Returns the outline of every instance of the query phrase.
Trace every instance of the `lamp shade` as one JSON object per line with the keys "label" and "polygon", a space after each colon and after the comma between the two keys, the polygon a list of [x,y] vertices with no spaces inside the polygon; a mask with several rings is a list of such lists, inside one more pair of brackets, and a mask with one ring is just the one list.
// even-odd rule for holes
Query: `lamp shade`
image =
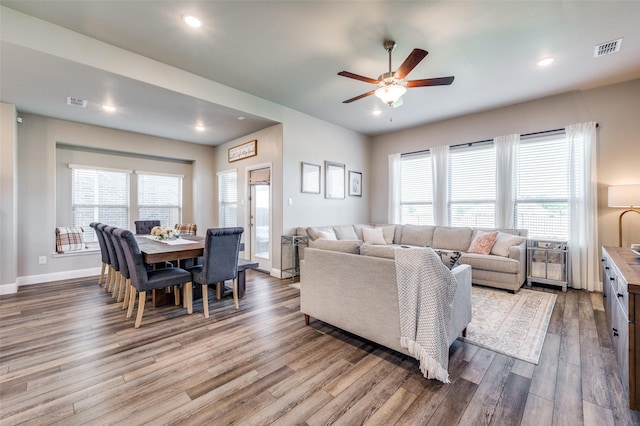
{"label": "lamp shade", "polygon": [[401,85],[392,84],[380,87],[375,91],[375,96],[376,96],[389,105],[391,105],[397,101],[406,91],[405,87]]}
{"label": "lamp shade", "polygon": [[636,207],[640,206],[640,184],[630,184],[626,185],[620,185],[610,186],[608,189],[608,206],[610,207],[625,208]]}

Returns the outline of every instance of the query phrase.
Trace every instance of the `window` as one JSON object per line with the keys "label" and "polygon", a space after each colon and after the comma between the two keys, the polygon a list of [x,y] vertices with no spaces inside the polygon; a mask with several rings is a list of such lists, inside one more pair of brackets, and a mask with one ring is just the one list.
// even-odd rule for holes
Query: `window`
{"label": "window", "polygon": [[517,183],[515,213],[516,227],[527,229],[529,237],[540,238],[567,239],[569,222],[568,213],[568,157],[566,136],[562,135],[539,137],[521,140],[517,168]]}
{"label": "window", "polygon": [[491,227],[495,227],[496,169],[496,160],[495,151],[492,143],[452,149],[449,153],[449,220],[450,226]]}
{"label": "window", "polygon": [[237,173],[234,169],[233,171],[222,172],[218,173],[219,215],[219,227],[233,227],[237,226]]}
{"label": "window", "polygon": [[95,168],[84,168],[80,166],[69,165],[72,169],[72,220],[73,226],[82,226],[85,231],[84,237],[86,242],[96,242],[94,230],[88,226],[91,222],[97,222],[107,223],[114,226],[128,228],[129,220],[129,171],[123,171]]}
{"label": "window", "polygon": [[434,225],[433,207],[432,169],[430,155],[427,151],[426,153],[407,155],[402,156],[400,169],[401,193],[400,199],[401,211],[401,224],[427,225]]}
{"label": "window", "polygon": [[138,220],[160,220],[162,226],[172,227],[176,224],[182,222],[182,176],[176,175],[171,175],[151,174],[142,172],[138,172]]}

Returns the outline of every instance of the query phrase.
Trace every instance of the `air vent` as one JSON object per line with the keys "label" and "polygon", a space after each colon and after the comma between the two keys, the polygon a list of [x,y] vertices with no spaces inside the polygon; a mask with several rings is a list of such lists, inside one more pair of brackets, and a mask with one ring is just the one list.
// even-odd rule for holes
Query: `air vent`
{"label": "air vent", "polygon": [[80,98],[74,97],[67,97],[67,105],[68,105],[81,108],[86,108],[87,104],[88,101]]}
{"label": "air vent", "polygon": [[599,57],[603,56],[619,51],[622,43],[622,38],[615,40],[606,42],[595,46],[594,57]]}

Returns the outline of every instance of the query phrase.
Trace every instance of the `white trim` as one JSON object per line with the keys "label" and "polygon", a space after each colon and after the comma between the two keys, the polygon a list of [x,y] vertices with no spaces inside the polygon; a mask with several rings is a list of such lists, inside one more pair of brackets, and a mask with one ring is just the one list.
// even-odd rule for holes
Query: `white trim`
{"label": "white trim", "polygon": [[185,175],[168,173],[156,172],[151,172],[136,170],[134,170],[134,173],[138,175],[153,175],[158,176],[177,177],[183,179]]}
{"label": "white trim", "polygon": [[17,283],[8,283],[6,284],[1,284],[0,287],[0,295],[13,294],[17,293],[18,289],[18,287]]}
{"label": "white trim", "polygon": [[134,172],[131,170],[123,169],[111,168],[107,167],[93,166],[83,165],[73,164],[71,163],[67,166],[71,169],[75,169],[96,170],[101,170],[115,172],[126,173],[131,174]]}
{"label": "white trim", "polygon": [[216,176],[224,175],[225,174],[236,173],[237,176],[237,168],[233,168],[233,169],[226,170],[224,171],[220,171],[216,173]]}
{"label": "white trim", "polygon": [[[281,279],[285,279],[282,276],[282,272],[280,269],[272,268],[270,272],[270,276]],[[288,277],[289,279],[292,277]]]}
{"label": "white trim", "polygon": [[48,282],[80,278],[84,278],[94,276],[99,276],[102,267],[94,267],[96,268],[91,268],[75,270],[56,272],[44,274],[19,277],[16,283],[18,288],[24,285],[29,285],[40,284]]}
{"label": "white trim", "polygon": [[91,255],[96,254],[100,254],[101,252],[99,247],[93,247],[91,248],[87,248],[82,250],[64,253],[58,253],[54,252],[52,255],[53,258],[60,258],[78,256]]}

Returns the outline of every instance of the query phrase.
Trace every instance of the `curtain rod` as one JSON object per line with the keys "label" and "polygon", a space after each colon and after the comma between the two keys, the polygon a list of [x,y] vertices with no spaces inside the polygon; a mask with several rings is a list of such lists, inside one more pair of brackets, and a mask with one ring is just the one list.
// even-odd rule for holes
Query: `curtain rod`
{"label": "curtain rod", "polygon": [[[559,128],[557,129],[547,130],[522,134],[521,133],[520,137],[529,137],[548,134],[556,133],[565,131],[565,128]],[[454,148],[467,146],[471,146],[480,144],[489,143],[493,142],[493,139],[487,139],[478,141],[463,143],[452,145],[451,144],[450,148]],[[400,154],[403,155],[409,155],[418,154],[422,153],[429,152],[429,149],[410,152]],[[598,128],[600,124],[596,123],[596,128]]]}

